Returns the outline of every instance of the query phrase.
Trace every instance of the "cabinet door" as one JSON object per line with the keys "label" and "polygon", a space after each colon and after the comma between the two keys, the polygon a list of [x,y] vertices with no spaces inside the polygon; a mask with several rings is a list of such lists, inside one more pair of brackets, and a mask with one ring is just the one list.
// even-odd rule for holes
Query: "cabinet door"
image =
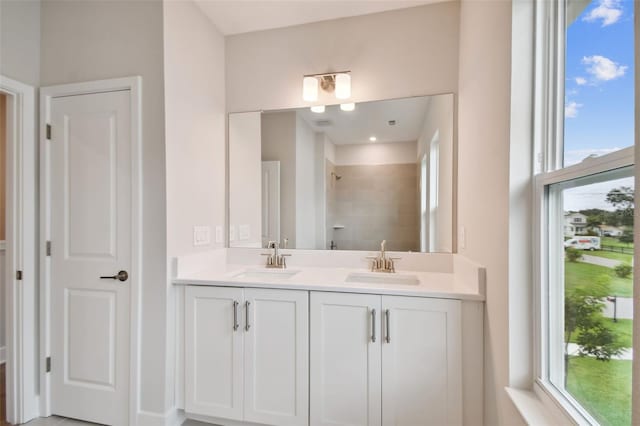
{"label": "cabinet door", "polygon": [[257,289],[245,289],[245,302],[243,314],[245,319],[244,336],[245,351],[244,358],[244,421],[283,426],[307,426],[309,417],[308,395],[309,366],[308,291]]}
{"label": "cabinet door", "polygon": [[312,426],[327,425],[349,425],[372,426],[381,424],[381,397],[380,296],[337,293],[312,292],[310,299],[310,389],[311,399],[310,420]]}
{"label": "cabinet door", "polygon": [[185,411],[190,413],[230,419],[243,420],[242,395],[243,334],[241,320],[241,308],[243,300],[243,290],[234,288],[210,287],[199,287],[194,286],[186,288],[185,299]]}
{"label": "cabinet door", "polygon": [[461,331],[460,302],[452,300],[388,296],[382,296],[383,313],[382,318],[384,331],[382,347],[382,400],[383,426],[445,425],[462,425],[461,343]]}

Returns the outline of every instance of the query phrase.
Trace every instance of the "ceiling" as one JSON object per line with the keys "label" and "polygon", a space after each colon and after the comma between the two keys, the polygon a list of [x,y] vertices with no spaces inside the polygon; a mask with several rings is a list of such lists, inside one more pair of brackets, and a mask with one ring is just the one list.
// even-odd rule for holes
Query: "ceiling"
{"label": "ceiling", "polygon": [[[340,110],[338,105],[327,106],[324,113],[312,113],[309,108],[302,108],[295,111],[317,132],[323,132],[337,145],[371,143],[369,139],[372,135],[377,138],[376,143],[408,142],[418,140],[422,130],[430,96],[418,97],[361,103],[357,104],[355,110],[348,112]],[[395,120],[396,124],[392,126],[387,123],[391,120]]]}
{"label": "ceiling", "polygon": [[230,35],[291,26],[315,22],[369,14],[439,2],[444,0],[291,0],[287,1],[279,0],[195,0],[201,9],[224,35]]}

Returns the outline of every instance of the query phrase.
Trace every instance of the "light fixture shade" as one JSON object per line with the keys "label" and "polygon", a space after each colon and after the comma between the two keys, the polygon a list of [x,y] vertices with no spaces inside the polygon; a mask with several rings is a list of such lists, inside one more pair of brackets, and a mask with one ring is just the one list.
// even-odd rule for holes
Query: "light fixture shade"
{"label": "light fixture shade", "polygon": [[336,74],[335,81],[335,94],[336,98],[341,99],[347,99],[351,97],[351,78],[349,74],[343,73],[339,73],[341,74]]}
{"label": "light fixture shade", "polygon": [[355,108],[355,103],[346,103],[340,105],[340,109],[343,111],[353,111]]}
{"label": "light fixture shade", "polygon": [[315,102],[318,98],[318,80],[314,77],[303,77],[303,100],[309,102]]}
{"label": "light fixture shade", "polygon": [[325,111],[325,106],[323,105],[318,105],[310,107],[311,111],[315,113],[324,113]]}

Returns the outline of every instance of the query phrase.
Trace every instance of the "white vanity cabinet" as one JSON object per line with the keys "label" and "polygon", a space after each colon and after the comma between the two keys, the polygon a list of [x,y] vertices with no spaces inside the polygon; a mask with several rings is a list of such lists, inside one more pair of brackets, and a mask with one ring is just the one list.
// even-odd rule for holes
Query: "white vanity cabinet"
{"label": "white vanity cabinet", "polygon": [[461,326],[460,302],[455,300],[392,296],[384,296],[312,292],[310,299],[310,319],[311,352],[310,375],[311,398],[310,411],[311,426],[348,425],[375,426],[462,425]]}
{"label": "white vanity cabinet", "polygon": [[308,362],[309,358],[308,319],[308,291],[189,286],[185,293],[185,409],[186,413],[213,419],[222,419],[283,426],[308,426]]}

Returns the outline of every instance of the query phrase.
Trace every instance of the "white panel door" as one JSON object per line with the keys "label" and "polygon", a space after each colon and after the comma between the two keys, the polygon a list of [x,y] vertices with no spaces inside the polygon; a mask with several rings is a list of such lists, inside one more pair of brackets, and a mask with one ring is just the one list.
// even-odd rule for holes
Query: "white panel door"
{"label": "white panel door", "polygon": [[462,424],[461,341],[461,324],[460,301],[453,300],[387,296],[382,296],[384,333],[382,347],[382,409],[384,426],[402,426],[431,425],[438,426]]}
{"label": "white panel door", "polygon": [[262,161],[262,247],[266,247],[269,241],[280,242],[280,161]]}
{"label": "white panel door", "polygon": [[49,143],[50,155],[51,238],[53,245],[51,261],[51,405],[53,414],[113,425],[128,425],[130,290],[128,280],[100,279],[101,276],[112,276],[121,271],[129,271],[131,264],[131,177],[132,173],[131,150],[130,91],[113,92],[52,98],[50,106],[52,137]]}
{"label": "white panel door", "polygon": [[244,385],[244,421],[283,426],[307,426],[309,421],[308,399],[309,383],[309,365],[308,292],[304,291],[259,289],[245,289]]}
{"label": "white panel door", "polygon": [[381,297],[376,295],[312,292],[310,299],[310,422],[312,426],[333,425],[373,426],[381,424],[381,374],[380,313]]}
{"label": "white panel door", "polygon": [[243,333],[241,308],[243,303],[243,290],[239,288],[211,287],[190,286],[186,288],[185,299],[185,411],[189,413],[238,420],[242,420],[243,413],[242,394]]}

